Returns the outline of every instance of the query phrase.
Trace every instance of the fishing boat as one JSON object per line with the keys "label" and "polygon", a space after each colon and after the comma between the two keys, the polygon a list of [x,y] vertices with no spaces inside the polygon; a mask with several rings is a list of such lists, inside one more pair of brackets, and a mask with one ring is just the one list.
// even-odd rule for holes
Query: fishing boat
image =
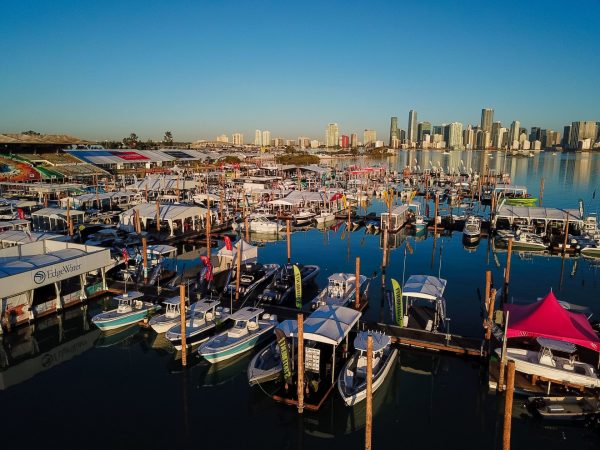
{"label": "fishing boat", "polygon": [[[539,351],[516,348],[506,348],[506,358],[515,362],[515,369],[522,373],[538,376],[550,380],[581,386],[595,388],[600,387],[600,380],[593,366],[583,362],[577,361],[574,355],[576,349],[575,345],[567,342],[538,337],[537,341],[540,346]],[[569,355],[568,357],[554,356],[553,351]],[[502,349],[498,348],[494,351],[500,358]]]}
{"label": "fishing boat", "polygon": [[247,371],[248,381],[250,386],[278,379],[281,375],[282,369],[280,352],[277,342],[271,342],[256,354],[249,363]]}
{"label": "fishing boat", "polygon": [[[356,278],[355,274],[343,273],[333,273],[328,279],[328,286],[324,289],[312,300],[311,305],[312,309],[316,309],[322,306],[330,305],[345,306],[355,299],[356,287]],[[361,289],[367,280],[366,276],[360,274],[358,282],[358,288]]]}
{"label": "fishing boat", "polygon": [[[246,299],[251,296],[258,287],[270,281],[280,267],[280,264],[263,264],[251,262],[240,265],[240,281],[239,288],[240,298],[244,298]],[[235,267],[232,271],[229,283],[224,288],[223,292],[224,296],[235,295],[236,289],[236,270]]]}
{"label": "fishing boat", "polygon": [[108,331],[134,324],[151,315],[161,307],[152,303],[141,300],[144,294],[136,291],[131,292],[122,294],[114,298],[118,301],[118,307],[114,309],[96,315],[92,318],[92,322],[102,331]]}
{"label": "fishing boat", "polygon": [[[293,297],[295,290],[295,286],[294,265],[287,264],[276,272],[271,282],[257,297],[259,301],[274,304],[283,304]],[[300,272],[301,282],[303,287],[314,280],[320,270],[319,266],[313,265],[294,264],[298,268]]]}
{"label": "fishing boat", "polygon": [[293,220],[295,226],[307,226],[313,223],[314,219],[315,221],[316,214],[308,210],[304,210],[292,215]]}
{"label": "fishing boat", "polygon": [[[186,347],[191,347],[207,340],[230,316],[230,309],[219,306],[221,301],[209,299],[204,299],[192,304],[189,309],[185,323]],[[173,326],[166,332],[165,336],[171,343],[176,350],[181,350],[182,344],[181,323]]]}
{"label": "fishing boat", "polygon": [[600,400],[596,397],[573,396],[551,397],[528,397],[528,403],[531,409],[537,414],[544,419],[563,421],[573,421],[584,420],[591,416],[600,414]]}
{"label": "fishing boat", "polygon": [[229,359],[253,349],[261,343],[268,339],[273,337],[272,331],[277,323],[276,316],[267,314],[264,314],[262,319],[258,318],[264,312],[263,308],[245,307],[230,315],[229,319],[234,322],[232,327],[211,338],[200,346],[198,350],[199,354],[211,363],[215,363]]}
{"label": "fishing boat", "polygon": [[543,251],[548,249],[548,244],[545,242],[543,237],[530,231],[524,231],[521,229],[517,229],[516,233],[504,233],[499,235],[499,239],[506,244],[511,236],[513,239],[512,244],[514,250]]}
{"label": "fishing boat", "polygon": [[373,341],[372,378],[372,389],[373,393],[381,386],[391,370],[398,354],[398,350],[391,347],[391,341],[390,337],[382,333],[372,333],[363,331],[358,333],[354,341],[355,354],[348,360],[342,369],[338,377],[338,389],[342,398],[347,406],[353,406],[360,402],[366,398],[367,362],[367,343],[368,335],[371,334]]}
{"label": "fishing boat", "polygon": [[446,302],[443,295],[447,284],[447,280],[428,275],[411,275],[405,283],[402,289],[402,309],[403,323],[405,327],[422,330],[435,333],[439,332],[440,328],[445,329],[446,325]]}
{"label": "fishing boat", "polygon": [[151,318],[148,323],[155,332],[159,334],[164,333],[181,321],[180,312],[180,296],[175,296],[170,298],[169,298],[164,301],[165,311],[163,314],[156,315]]}
{"label": "fishing boat", "polygon": [[482,223],[481,218],[471,215],[467,217],[463,230],[463,241],[470,243],[475,243],[479,241],[481,237],[481,225]]}

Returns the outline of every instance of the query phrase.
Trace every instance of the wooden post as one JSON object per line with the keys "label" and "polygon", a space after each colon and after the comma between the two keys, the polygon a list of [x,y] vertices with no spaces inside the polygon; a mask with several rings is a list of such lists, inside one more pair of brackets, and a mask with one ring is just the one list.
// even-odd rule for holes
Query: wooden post
{"label": "wooden post", "polygon": [[237,251],[237,255],[236,276],[236,296],[235,294],[236,303],[239,299],[240,277],[241,276],[240,271],[241,273],[241,264],[243,248],[242,242],[240,239],[239,246],[239,247]]}
{"label": "wooden post", "polygon": [[543,176],[540,181],[540,191],[539,202],[539,206],[542,207],[543,205],[544,186],[545,184]]}
{"label": "wooden post", "polygon": [[511,261],[513,241],[512,235],[508,240],[508,249],[506,266],[504,276],[504,302],[506,302],[508,298],[508,288],[510,280]]}
{"label": "wooden post", "polygon": [[244,216],[245,235],[245,238],[248,243],[250,240],[250,228],[248,218],[245,214]]}
{"label": "wooden post", "polygon": [[298,406],[297,404],[298,413],[303,413],[304,405],[304,352],[303,329],[303,316],[300,312],[297,315],[298,341],[297,368],[297,388]]}
{"label": "wooden post", "polygon": [[435,205],[434,224],[434,235],[437,235],[437,223],[439,211],[438,212],[439,204],[439,196],[436,192],[435,199]]}
{"label": "wooden post", "polygon": [[67,202],[67,213],[66,213],[68,232],[69,236],[73,237],[73,225],[70,212],[70,200],[68,197]]}
{"label": "wooden post", "polygon": [[489,306],[488,311],[488,325],[485,338],[489,341],[491,337],[492,328],[491,324],[493,323],[493,317],[495,305],[496,289],[492,288],[490,292]]}
{"label": "wooden post", "polygon": [[565,235],[563,245],[562,254],[565,255],[568,238],[569,230],[569,214],[567,211],[567,217],[565,225]]}
{"label": "wooden post", "polygon": [[[485,290],[484,295],[485,295],[484,299],[485,303],[485,311],[487,312],[489,309],[489,301],[491,285],[491,271],[487,269],[486,273],[485,282]],[[484,316],[484,321],[483,325],[485,330],[487,327],[487,323],[485,318]]]}
{"label": "wooden post", "polygon": [[160,204],[158,200],[156,202],[156,231],[159,232],[160,232]]}
{"label": "wooden post", "polygon": [[286,229],[287,249],[287,260],[289,264],[291,261],[291,238],[290,221],[288,218],[286,221]]}
{"label": "wooden post", "polygon": [[497,390],[501,392],[504,388],[504,379],[506,364],[506,354],[507,338],[507,334],[509,319],[509,311],[506,311],[504,322],[504,331],[502,343],[502,350],[499,365],[499,377],[497,386]]}
{"label": "wooden post", "polygon": [[206,218],[206,238],[207,252],[207,256],[210,261],[211,255],[211,221],[210,202],[209,204],[209,208],[207,209]]}
{"label": "wooden post", "polygon": [[358,256],[356,257],[355,284],[355,309],[359,310],[360,304],[360,257]]}
{"label": "wooden post", "polygon": [[371,450],[372,438],[372,382],[373,360],[373,339],[370,333],[367,338],[367,353],[366,382],[366,409],[365,432],[365,450]]}
{"label": "wooden post", "polygon": [[147,281],[148,274],[147,257],[147,239],[146,237],[142,237],[142,241],[143,253],[142,257],[143,259],[143,269],[144,281]]}
{"label": "wooden post", "polygon": [[512,415],[512,410],[514,390],[515,368],[515,364],[512,360],[508,362],[507,385],[505,400],[504,420],[503,435],[503,450],[510,450],[511,427]]}
{"label": "wooden post", "polygon": [[186,333],[186,315],[185,306],[186,308],[185,299],[185,285],[180,283],[180,319],[181,335],[182,357],[182,365],[184,368],[187,364],[187,356]]}
{"label": "wooden post", "polygon": [[219,207],[220,221],[221,225],[223,223],[224,219],[223,209],[224,205],[224,192],[222,191],[221,190],[219,194],[220,196],[220,203]]}

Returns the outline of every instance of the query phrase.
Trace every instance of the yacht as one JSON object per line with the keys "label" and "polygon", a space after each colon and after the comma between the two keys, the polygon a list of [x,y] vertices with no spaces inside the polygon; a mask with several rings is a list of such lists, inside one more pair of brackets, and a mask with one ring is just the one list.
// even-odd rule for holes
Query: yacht
{"label": "yacht", "polygon": [[463,241],[470,243],[475,243],[479,241],[481,237],[481,225],[482,223],[481,218],[471,215],[467,217],[463,230]]}
{"label": "yacht", "polygon": [[[356,289],[356,278],[355,274],[343,273],[333,273],[328,279],[328,286],[324,289],[312,300],[311,305],[312,309],[316,309],[322,306],[330,305],[345,306],[354,301]],[[358,282],[358,288],[361,289],[367,280],[366,276],[360,274]]]}
{"label": "yacht", "polygon": [[[248,225],[249,231],[254,233],[271,234],[277,234],[286,232],[286,227],[281,225],[278,221],[272,220],[263,215],[259,215],[248,220]],[[245,230],[246,224],[243,222],[239,224],[240,229]]]}
{"label": "yacht", "polygon": [[[295,289],[294,265],[290,264],[286,264],[275,274],[272,281],[257,297],[259,301],[267,303],[278,304],[283,304],[294,297]],[[306,286],[316,278],[320,270],[319,266],[313,265],[294,264],[298,268],[300,272],[302,286]]]}
{"label": "yacht", "polygon": [[[244,298],[246,299],[251,296],[258,287],[270,281],[281,266],[278,264],[263,264],[252,262],[241,264],[240,271],[240,287],[239,285],[240,298]],[[230,280],[224,288],[223,295],[228,297],[235,294],[236,288],[236,268],[234,268],[231,273]]]}
{"label": "yacht", "polygon": [[[229,308],[222,308],[218,300],[207,299],[203,299],[191,305],[188,312],[185,325],[186,343],[186,347],[191,347],[207,340],[217,328],[226,323],[226,321],[230,316],[230,312]],[[166,332],[165,336],[171,343],[176,350],[181,350],[182,346],[182,341],[181,324],[177,324],[172,327]]]}
{"label": "yacht", "polygon": [[141,292],[133,291],[114,297],[118,302],[117,308],[96,315],[92,318],[92,322],[102,331],[108,331],[134,324],[151,315],[161,307],[161,306],[142,300],[143,295]]}

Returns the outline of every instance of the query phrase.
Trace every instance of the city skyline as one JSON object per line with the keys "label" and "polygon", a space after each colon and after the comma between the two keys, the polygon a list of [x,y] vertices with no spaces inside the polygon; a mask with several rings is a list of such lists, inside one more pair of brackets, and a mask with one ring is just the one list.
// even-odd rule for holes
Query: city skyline
{"label": "city skyline", "polygon": [[[417,110],[419,119],[435,124],[448,123],[479,124],[481,108],[494,108],[493,118],[507,125],[516,119],[526,126],[559,130],[575,121],[598,121],[600,90],[594,76],[600,64],[594,56],[600,36],[600,4],[589,0],[580,2],[577,9],[541,2],[490,4],[472,1],[450,6],[442,2],[424,5],[375,1],[366,6],[361,2],[305,2],[298,4],[229,2],[225,4],[114,2],[84,4],[63,0],[51,3],[34,0],[7,4],[0,19],[3,36],[0,47],[11,59],[3,72],[0,99],[5,106],[0,112],[1,132],[18,132],[30,129],[44,133],[67,133],[94,140],[116,139],[134,132],[144,139],[160,140],[165,130],[171,130],[176,140],[190,141],[239,132],[250,142],[256,129],[268,128],[274,136],[292,137],[307,135],[322,140],[324,123],[337,122],[344,133],[372,129],[388,141],[390,116],[399,117],[399,129],[406,128],[406,111]],[[559,55],[551,70],[530,57],[534,54]],[[427,33],[420,28],[422,22],[408,20],[397,26],[402,17],[427,17]],[[361,53],[370,55],[366,62],[355,63]],[[529,26],[532,18],[548,27]],[[389,57],[401,47],[403,57]],[[218,18],[231,18],[226,24]],[[387,70],[376,69],[383,63]]]}

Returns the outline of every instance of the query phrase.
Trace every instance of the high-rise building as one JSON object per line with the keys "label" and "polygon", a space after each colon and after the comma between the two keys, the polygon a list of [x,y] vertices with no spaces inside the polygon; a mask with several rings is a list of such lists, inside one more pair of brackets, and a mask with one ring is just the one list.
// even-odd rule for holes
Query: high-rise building
{"label": "high-rise building", "polygon": [[358,146],[358,140],[357,133],[352,133],[351,136],[351,148],[357,148]]}
{"label": "high-rise building", "polygon": [[532,127],[529,134],[529,139],[532,143],[533,142],[537,140],[541,141],[542,139],[542,134],[544,130],[543,130],[539,127]]}
{"label": "high-rise building", "polygon": [[262,146],[271,146],[271,133],[269,130],[266,130],[262,131]]}
{"label": "high-rise building", "polygon": [[398,134],[400,142],[404,142],[406,139],[406,131],[402,129],[398,129]]}
{"label": "high-rise building", "polygon": [[338,124],[336,123],[329,123],[326,129],[326,147],[330,148],[334,147],[338,145],[339,135],[339,131]]}
{"label": "high-rise building", "polygon": [[310,148],[310,138],[304,136],[300,136],[297,140],[297,145],[301,148]]}
{"label": "high-rise building", "polygon": [[448,132],[447,147],[451,149],[458,149],[463,148],[463,137],[462,130],[463,132],[463,127],[462,123],[457,122],[453,122],[447,126],[448,128]]}
{"label": "high-rise building", "polygon": [[506,139],[508,131],[506,128],[502,127],[501,128],[497,130],[496,134],[492,136],[492,146],[496,148],[497,149],[501,149],[505,146],[506,142]]}
{"label": "high-rise building", "polygon": [[569,148],[574,149],[578,149],[580,141],[583,141],[587,139],[591,139],[591,143],[595,142],[597,134],[597,125],[595,121],[579,121],[577,122],[572,122],[570,135]]}
{"label": "high-rise building", "polygon": [[255,130],[255,132],[254,145],[258,146],[262,146],[263,145],[262,140],[262,134],[261,130]]}
{"label": "high-rise building", "polygon": [[224,143],[228,143],[229,141],[229,139],[227,135],[223,134],[218,136],[217,135],[216,141],[219,142]]}
{"label": "high-rise building", "polygon": [[463,145],[464,145],[466,149],[474,149],[475,147],[475,134],[472,125],[468,125],[466,129],[464,130],[463,131]]}
{"label": "high-rise building", "polygon": [[511,124],[509,134],[509,147],[513,148],[512,147],[513,142],[519,140],[520,130],[520,122],[518,121],[513,121]]}
{"label": "high-rise building", "polygon": [[233,145],[243,145],[243,134],[239,133],[234,133],[232,136],[232,141]]}
{"label": "high-rise building", "polygon": [[350,140],[348,135],[342,135],[341,138],[341,147],[345,149],[350,147]]}
{"label": "high-rise building", "polygon": [[415,144],[417,141],[417,112],[413,110],[409,111],[408,125],[407,134],[407,138],[410,144]]}
{"label": "high-rise building", "polygon": [[376,140],[377,140],[376,135],[376,130],[371,130],[365,129],[363,135],[363,144],[365,147],[369,145],[374,145]]}
{"label": "high-rise building", "polygon": [[492,126],[493,120],[494,110],[489,108],[483,108],[481,114],[481,129],[484,131],[488,131],[491,136],[492,132]]}
{"label": "high-rise building", "polygon": [[427,135],[426,134],[431,136],[432,132],[432,127],[430,122],[424,121],[426,122],[420,122],[418,123],[417,132],[417,138],[419,143],[422,143],[424,140],[424,135]]}
{"label": "high-rise building", "polygon": [[443,126],[439,125],[432,127],[432,134],[443,134]]}
{"label": "high-rise building", "polygon": [[398,121],[397,117],[391,117],[390,130],[389,142],[389,146],[393,148],[393,144],[394,140],[398,140],[399,139],[398,132]]}

